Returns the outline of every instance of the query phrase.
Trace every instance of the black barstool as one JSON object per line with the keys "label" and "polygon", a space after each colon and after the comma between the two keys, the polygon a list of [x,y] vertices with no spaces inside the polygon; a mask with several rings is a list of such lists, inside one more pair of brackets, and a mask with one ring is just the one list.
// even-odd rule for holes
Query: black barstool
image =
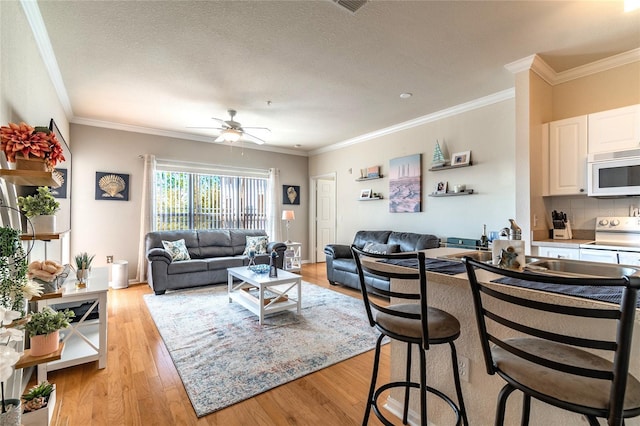
{"label": "black barstool", "polygon": [[[459,374],[456,350],[454,342],[460,334],[460,322],[446,311],[427,306],[427,285],[424,252],[388,254],[367,253],[352,245],[352,250],[360,280],[360,286],[369,322],[381,333],[376,344],[373,371],[363,424],[367,424],[371,409],[383,424],[393,426],[392,422],[385,418],[378,406],[377,401],[381,393],[392,388],[405,388],[403,416],[403,424],[408,424],[409,388],[418,388],[420,392],[420,412],[422,425],[427,425],[427,408],[426,397],[429,392],[444,400],[452,409],[456,417],[456,425],[468,423],[463,398]],[[458,401],[458,405],[444,393],[427,385],[426,374],[426,357],[425,352],[430,346],[445,343],[450,345],[453,375]],[[406,376],[404,381],[387,383],[376,387],[382,340],[387,336],[398,341],[407,343]],[[416,280],[417,285],[414,291],[389,290],[375,289],[370,285],[373,279],[372,275],[407,280]],[[411,381],[411,351],[414,344],[418,346],[420,357],[420,377],[418,382]],[[413,259],[417,259],[419,269],[390,266],[388,261]],[[391,304],[384,306],[378,303],[371,295],[387,297],[391,299]],[[371,258],[371,261],[363,261],[363,257]]]}
{"label": "black barstool", "polygon": [[[524,394],[521,424],[528,425],[531,397],[556,407],[586,416],[590,425],[599,426],[598,417],[606,418],[610,426],[621,426],[626,418],[640,416],[640,380],[628,373],[632,343],[634,321],[640,285],[640,277],[604,278],[571,278],[502,269],[464,257],[473,296],[476,316],[487,374],[500,376],[507,382],[499,393],[495,425],[503,425],[507,399],[516,389]],[[522,283],[552,292],[561,292],[571,287],[606,294],[610,300],[620,299],[620,304],[609,308],[574,306],[567,303],[568,298],[560,296],[549,302],[534,300],[513,294],[511,284]],[[585,335],[584,330],[565,329],[559,334],[557,325],[578,318],[593,326],[595,321],[617,327],[615,332],[606,340],[594,335]],[[491,272],[490,280],[502,283],[497,285],[477,279],[476,268]]]}

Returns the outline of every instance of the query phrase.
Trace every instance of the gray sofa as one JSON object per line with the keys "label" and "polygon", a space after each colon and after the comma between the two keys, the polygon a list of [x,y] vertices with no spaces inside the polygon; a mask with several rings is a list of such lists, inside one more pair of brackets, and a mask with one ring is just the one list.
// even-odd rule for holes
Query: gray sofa
{"label": "gray sofa", "polygon": [[[387,246],[373,246],[372,250],[379,250],[386,247],[391,252],[407,252],[439,247],[439,238],[433,235],[404,232],[384,231],[358,231],[354,238],[353,245],[363,250],[368,243]],[[331,244],[324,247],[324,252],[326,256],[327,280],[333,285],[340,284],[360,290],[360,284],[355,262],[352,256],[350,245]],[[365,273],[365,278],[376,288],[389,290],[389,279]]]}
{"label": "gray sofa", "polygon": [[[227,268],[248,265],[249,259],[244,254],[247,236],[267,236],[264,230],[233,229],[213,229],[206,230],[157,231],[148,233],[145,238],[146,255],[148,262],[148,283],[157,295],[164,294],[166,290],[186,288],[205,285],[227,283]],[[184,239],[191,260],[172,261],[171,253],[164,249],[162,241],[175,241]],[[278,255],[276,260],[278,268],[282,269],[286,244],[279,242],[269,242],[267,246],[267,253],[256,255],[256,264],[269,264],[269,254],[274,249]]]}

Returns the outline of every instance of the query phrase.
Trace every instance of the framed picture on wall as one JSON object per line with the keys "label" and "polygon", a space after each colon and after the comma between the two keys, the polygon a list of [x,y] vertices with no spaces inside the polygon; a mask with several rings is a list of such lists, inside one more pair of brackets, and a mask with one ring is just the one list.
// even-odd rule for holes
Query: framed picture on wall
{"label": "framed picture on wall", "polygon": [[300,205],[300,186],[292,185],[283,185],[283,204],[292,205]]}
{"label": "framed picture on wall", "polygon": [[96,172],[95,185],[95,200],[129,201],[129,174],[124,174],[109,172]]}

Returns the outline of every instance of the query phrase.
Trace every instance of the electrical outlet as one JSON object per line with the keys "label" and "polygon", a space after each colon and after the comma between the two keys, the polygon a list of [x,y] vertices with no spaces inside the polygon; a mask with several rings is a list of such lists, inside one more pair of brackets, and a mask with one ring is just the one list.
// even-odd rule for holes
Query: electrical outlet
{"label": "electrical outlet", "polygon": [[108,264],[113,263],[113,257],[112,255],[108,255],[106,258],[107,265]]}
{"label": "electrical outlet", "polygon": [[461,380],[468,383],[470,380],[470,362],[468,358],[463,356],[458,355],[458,367],[459,373]]}

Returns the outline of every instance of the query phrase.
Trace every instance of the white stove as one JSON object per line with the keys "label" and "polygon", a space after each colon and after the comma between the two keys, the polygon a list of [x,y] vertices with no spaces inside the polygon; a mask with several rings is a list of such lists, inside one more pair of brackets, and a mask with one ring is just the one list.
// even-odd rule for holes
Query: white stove
{"label": "white stove", "polygon": [[634,265],[640,265],[640,217],[598,217],[596,220],[595,241],[590,243],[580,245],[580,258],[581,260]]}

